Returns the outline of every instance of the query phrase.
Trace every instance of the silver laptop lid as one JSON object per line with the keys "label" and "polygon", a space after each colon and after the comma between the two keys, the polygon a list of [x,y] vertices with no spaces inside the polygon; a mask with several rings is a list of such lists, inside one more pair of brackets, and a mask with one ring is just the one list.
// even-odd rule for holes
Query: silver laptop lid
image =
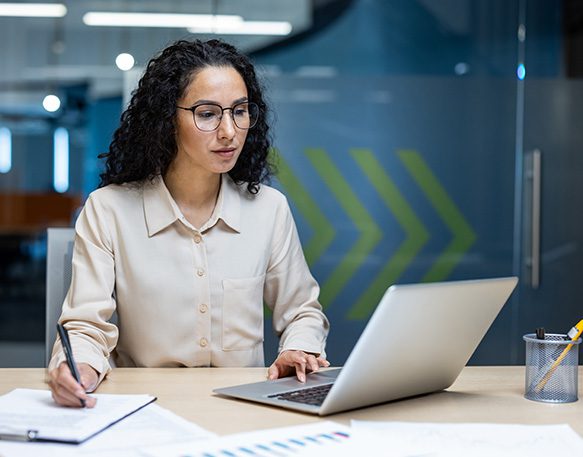
{"label": "silver laptop lid", "polygon": [[517,277],[391,286],[380,302],[346,362],[332,389],[319,410],[322,415],[444,389],[453,383],[477,347],[517,284]]}

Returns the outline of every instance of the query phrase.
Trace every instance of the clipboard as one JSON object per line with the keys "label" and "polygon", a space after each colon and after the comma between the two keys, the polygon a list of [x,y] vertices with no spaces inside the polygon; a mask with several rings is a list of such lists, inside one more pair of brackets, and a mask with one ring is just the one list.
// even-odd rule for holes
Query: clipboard
{"label": "clipboard", "polygon": [[157,397],[146,395],[93,394],[98,404],[93,408],[71,408],[57,405],[52,398],[50,391],[35,389],[15,389],[0,397],[0,440],[35,442],[51,442],[67,444],[80,444],[155,401]]}

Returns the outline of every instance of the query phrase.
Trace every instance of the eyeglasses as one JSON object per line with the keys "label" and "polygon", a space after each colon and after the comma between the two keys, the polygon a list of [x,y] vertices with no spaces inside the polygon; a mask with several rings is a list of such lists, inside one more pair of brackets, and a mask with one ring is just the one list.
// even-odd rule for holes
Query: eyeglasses
{"label": "eyeglasses", "polygon": [[199,130],[207,132],[216,130],[220,125],[224,112],[228,110],[235,125],[240,129],[247,130],[255,126],[259,116],[259,108],[257,104],[253,102],[242,102],[230,107],[223,107],[217,104],[209,103],[195,105],[189,108],[177,106],[177,108],[192,112],[195,125]]}

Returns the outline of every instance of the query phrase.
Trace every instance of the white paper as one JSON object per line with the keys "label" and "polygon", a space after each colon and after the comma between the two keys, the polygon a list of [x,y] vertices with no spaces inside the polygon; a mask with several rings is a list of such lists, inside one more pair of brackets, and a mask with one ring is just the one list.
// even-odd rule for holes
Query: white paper
{"label": "white paper", "polygon": [[244,457],[270,457],[303,456],[314,450],[318,451],[320,456],[336,455],[351,439],[349,427],[328,421],[305,425],[263,430],[225,436],[211,440],[145,448],[143,450],[144,455],[150,457],[182,457],[186,455],[190,457],[215,456]]}
{"label": "white paper", "polygon": [[80,445],[57,444],[51,443],[22,443],[6,441],[0,441],[0,457],[67,457],[72,456],[95,457],[134,457],[143,456],[139,448],[178,443],[182,441],[190,442],[215,437],[216,435],[194,424],[155,404],[150,404],[142,409]]}
{"label": "white paper", "polygon": [[25,434],[30,430],[36,430],[38,438],[55,440],[80,442],[99,432],[111,424],[121,419],[154,400],[154,396],[146,395],[123,395],[97,394],[93,395],[97,400],[96,406],[92,408],[70,408],[57,405],[48,390],[24,389],[16,389],[0,397],[0,434]]}
{"label": "white paper", "polygon": [[583,455],[583,440],[569,425],[539,425],[460,423],[429,423],[352,421],[352,428],[354,436],[360,431],[370,433],[380,444],[401,456],[454,457],[492,457],[531,457],[535,455]]}

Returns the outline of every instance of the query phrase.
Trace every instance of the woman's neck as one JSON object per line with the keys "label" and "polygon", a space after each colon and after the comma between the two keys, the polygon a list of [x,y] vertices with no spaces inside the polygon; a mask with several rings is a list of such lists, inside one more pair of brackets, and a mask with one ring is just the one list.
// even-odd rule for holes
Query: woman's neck
{"label": "woman's neck", "polygon": [[221,182],[221,174],[215,174],[185,173],[171,167],[163,178],[167,188],[183,214],[190,223],[195,227],[200,228],[209,219],[212,214],[217,201]]}

